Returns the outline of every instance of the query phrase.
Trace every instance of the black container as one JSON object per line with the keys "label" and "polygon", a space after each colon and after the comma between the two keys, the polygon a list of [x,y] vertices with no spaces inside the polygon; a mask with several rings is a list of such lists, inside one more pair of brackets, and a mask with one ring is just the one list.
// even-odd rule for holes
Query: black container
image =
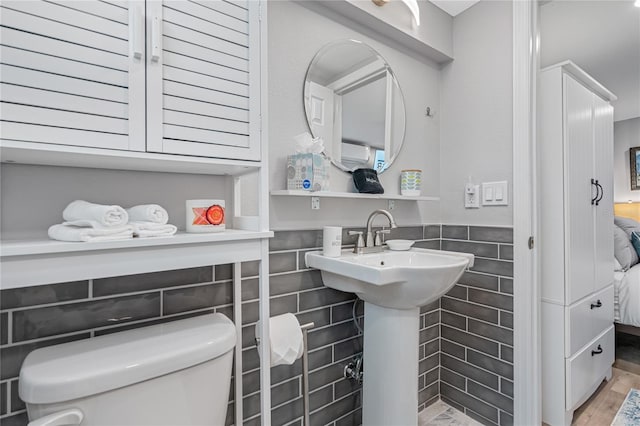
{"label": "black container", "polygon": [[374,169],[362,168],[356,170],[352,172],[354,184],[359,193],[380,194],[384,194],[384,189],[380,183],[378,178],[377,173]]}

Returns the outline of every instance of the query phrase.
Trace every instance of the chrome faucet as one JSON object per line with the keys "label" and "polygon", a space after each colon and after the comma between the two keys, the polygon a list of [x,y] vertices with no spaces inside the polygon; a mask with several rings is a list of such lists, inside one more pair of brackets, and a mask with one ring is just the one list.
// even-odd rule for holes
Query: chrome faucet
{"label": "chrome faucet", "polygon": [[358,237],[353,252],[357,254],[379,252],[383,250],[381,238],[381,234],[387,234],[391,231],[383,229],[384,230],[375,231],[375,239],[373,235],[372,227],[374,219],[379,215],[385,215],[389,221],[390,228],[398,228],[392,215],[386,210],[379,209],[372,212],[368,218],[366,228],[366,244],[361,231],[348,231],[349,235],[357,235]]}
{"label": "chrome faucet", "polygon": [[369,215],[366,226],[366,241],[365,248],[382,246],[380,234],[386,234],[390,233],[390,230],[384,230],[376,231],[375,240],[372,231],[373,220],[379,215],[385,215],[389,221],[390,227],[392,229],[397,228],[395,221],[391,213],[386,210],[380,209],[375,210]]}

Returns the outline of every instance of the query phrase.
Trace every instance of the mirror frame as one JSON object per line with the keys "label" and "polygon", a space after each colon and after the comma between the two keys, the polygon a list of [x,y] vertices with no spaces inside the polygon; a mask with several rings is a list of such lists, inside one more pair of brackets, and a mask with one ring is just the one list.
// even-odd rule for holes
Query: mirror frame
{"label": "mirror frame", "polygon": [[[316,137],[313,130],[310,115],[311,109],[307,102],[308,85],[311,80],[308,78],[313,67],[324,54],[330,49],[335,46],[347,43],[360,45],[367,49],[384,63],[384,68],[388,77],[392,78],[394,86],[398,92],[401,103],[403,115],[402,124],[402,131],[400,135],[400,141],[397,147],[388,160],[386,160],[382,169],[378,171],[374,163],[371,167],[380,174],[387,170],[393,163],[401,152],[406,138],[407,118],[405,99],[404,94],[400,86],[399,82],[388,61],[376,49],[361,41],[353,39],[339,39],[330,42],[322,46],[314,55],[306,71],[303,84],[302,98],[305,118],[310,132],[312,136]],[[323,151],[323,155],[336,167],[343,171],[349,173],[356,169],[347,167],[337,160]]]}

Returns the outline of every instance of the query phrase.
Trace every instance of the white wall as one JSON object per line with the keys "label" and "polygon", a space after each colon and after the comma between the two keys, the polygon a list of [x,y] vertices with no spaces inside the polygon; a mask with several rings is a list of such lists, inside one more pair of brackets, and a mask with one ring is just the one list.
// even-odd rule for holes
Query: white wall
{"label": "white wall", "polygon": [[614,110],[614,120],[619,121],[640,116],[640,9],[633,7],[633,1],[587,0],[576,0],[572,1],[549,1],[539,8],[540,38],[540,63],[542,68],[567,60],[573,61],[608,89],[618,96],[618,100],[613,102]]}
{"label": "white wall", "polygon": [[454,18],[454,61],[443,67],[441,82],[441,144],[440,151],[441,211],[442,223],[454,224],[512,225],[512,203],[508,206],[498,206],[464,209],[464,186],[469,175],[475,183],[507,180],[509,184],[509,200],[512,200],[512,10],[510,1],[482,1]]}
{"label": "white wall", "polygon": [[630,191],[630,167],[629,148],[640,146],[640,117],[636,117],[628,120],[620,121],[614,123],[614,202],[625,202],[629,201],[640,202],[640,190]]}
{"label": "white wall", "polygon": [[227,203],[227,218],[232,218],[231,202],[232,198],[231,187],[227,177],[166,173],[142,172],[64,167],[6,164],[2,164],[0,171],[0,188],[2,211],[0,231],[3,239],[22,238],[46,238],[46,228],[54,224],[62,222],[62,210],[73,200],[80,199],[101,204],[114,204],[129,207],[138,204],[154,203],[162,205],[169,213],[170,222],[183,231],[185,227],[185,199],[224,199]]}
{"label": "white wall", "polygon": [[[423,113],[428,105],[435,110],[440,103],[439,70],[437,64],[404,53],[300,5],[289,1],[268,1],[269,43],[269,138],[270,184],[272,189],[284,189],[286,185],[286,156],[293,153],[293,136],[309,130],[305,118],[302,97],[304,79],[308,65],[317,51],[329,41],[351,38],[365,42],[378,51],[392,67],[404,94],[407,113],[407,128],[403,150],[392,167],[380,176],[386,192],[399,194],[399,175],[403,168],[419,168],[423,170],[423,195],[438,195],[440,186],[439,117],[429,118]],[[293,229],[316,228],[324,225],[363,226],[369,213],[376,208],[387,208],[387,202],[374,200],[321,199],[321,210],[310,210],[310,198],[271,197],[270,223],[272,229]],[[397,202],[393,213],[399,225],[405,225],[439,221],[437,202],[403,202]],[[352,191],[351,176],[332,167],[331,172],[331,189],[337,191]]]}

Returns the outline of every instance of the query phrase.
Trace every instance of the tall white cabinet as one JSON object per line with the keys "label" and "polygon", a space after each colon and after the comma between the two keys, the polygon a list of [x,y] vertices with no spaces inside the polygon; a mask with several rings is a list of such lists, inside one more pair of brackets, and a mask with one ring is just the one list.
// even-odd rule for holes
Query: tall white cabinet
{"label": "tall white cabinet", "polygon": [[575,409],[585,402],[603,380],[610,378],[614,359],[613,254],[613,108],[610,104],[615,96],[572,62],[565,62],[542,70],[539,81],[538,128],[539,197],[541,278],[542,356],[543,422],[552,425],[569,425]]}

